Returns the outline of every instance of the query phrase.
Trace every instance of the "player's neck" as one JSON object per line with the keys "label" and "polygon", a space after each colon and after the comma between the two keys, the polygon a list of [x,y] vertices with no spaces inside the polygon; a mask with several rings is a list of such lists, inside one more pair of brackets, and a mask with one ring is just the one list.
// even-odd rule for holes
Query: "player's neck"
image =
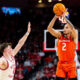
{"label": "player's neck", "polygon": [[11,56],[7,53],[3,53],[3,56],[6,58],[11,60]]}
{"label": "player's neck", "polygon": [[72,34],[67,33],[69,34],[65,34],[65,37],[69,38],[71,35]]}
{"label": "player's neck", "polygon": [[67,34],[67,38],[69,38],[71,34]]}

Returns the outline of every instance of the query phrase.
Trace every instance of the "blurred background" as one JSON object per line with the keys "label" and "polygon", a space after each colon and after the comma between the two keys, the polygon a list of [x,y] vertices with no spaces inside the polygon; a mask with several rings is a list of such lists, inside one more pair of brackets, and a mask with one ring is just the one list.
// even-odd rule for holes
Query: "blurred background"
{"label": "blurred background", "polygon": [[[78,29],[79,33],[78,37],[79,36],[80,37],[80,1],[78,0],[0,0],[0,43],[5,42],[11,42],[13,44],[13,48],[15,47],[20,38],[24,35],[27,30],[27,25],[29,20],[31,23],[31,25],[32,31],[28,38],[28,39],[22,48],[16,56],[16,70],[14,78],[14,80],[55,80],[56,74],[56,68],[58,59],[55,51],[43,51],[43,50],[44,32],[45,28],[46,30],[49,23],[53,17],[54,16],[53,9],[53,5],[58,2],[64,3],[66,7],[67,7],[69,12],[69,16],[68,17],[70,21],[74,24],[76,29]],[[54,28],[57,29],[62,29],[63,27],[63,25],[57,20],[55,25]],[[80,61],[80,47],[78,51],[77,51],[79,63]],[[54,40],[54,38],[49,36],[49,39]],[[51,47],[52,45],[52,43],[50,43],[47,44]],[[80,43],[80,38],[79,39],[79,45]],[[79,66],[80,64],[80,63],[78,64]],[[79,67],[80,66],[76,67],[79,68]],[[49,33],[48,35],[50,35]],[[48,41],[50,42],[50,40]],[[54,41],[53,43],[54,44]]]}

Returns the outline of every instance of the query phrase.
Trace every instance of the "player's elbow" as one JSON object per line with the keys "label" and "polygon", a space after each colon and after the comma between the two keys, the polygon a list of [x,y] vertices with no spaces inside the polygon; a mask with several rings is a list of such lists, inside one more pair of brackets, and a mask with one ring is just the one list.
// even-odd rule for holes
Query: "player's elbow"
{"label": "player's elbow", "polygon": [[50,32],[51,31],[51,27],[48,26],[47,30]]}

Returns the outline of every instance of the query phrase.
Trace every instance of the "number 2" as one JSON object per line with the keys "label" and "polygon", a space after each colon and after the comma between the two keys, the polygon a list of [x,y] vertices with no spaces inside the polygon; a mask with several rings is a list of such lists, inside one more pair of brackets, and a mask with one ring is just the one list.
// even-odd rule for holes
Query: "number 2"
{"label": "number 2", "polygon": [[66,51],[66,43],[61,43],[63,44],[62,49],[62,51]]}

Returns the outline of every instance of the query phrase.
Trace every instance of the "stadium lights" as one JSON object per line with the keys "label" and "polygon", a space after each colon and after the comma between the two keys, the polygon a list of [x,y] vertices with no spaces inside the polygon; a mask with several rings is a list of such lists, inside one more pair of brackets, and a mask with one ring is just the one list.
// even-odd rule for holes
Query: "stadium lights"
{"label": "stadium lights", "polygon": [[38,0],[38,3],[42,3],[42,0]]}
{"label": "stadium lights", "polygon": [[53,2],[51,1],[53,0],[48,0],[49,3]]}
{"label": "stadium lights", "polygon": [[63,0],[59,0],[57,1],[61,1]]}

